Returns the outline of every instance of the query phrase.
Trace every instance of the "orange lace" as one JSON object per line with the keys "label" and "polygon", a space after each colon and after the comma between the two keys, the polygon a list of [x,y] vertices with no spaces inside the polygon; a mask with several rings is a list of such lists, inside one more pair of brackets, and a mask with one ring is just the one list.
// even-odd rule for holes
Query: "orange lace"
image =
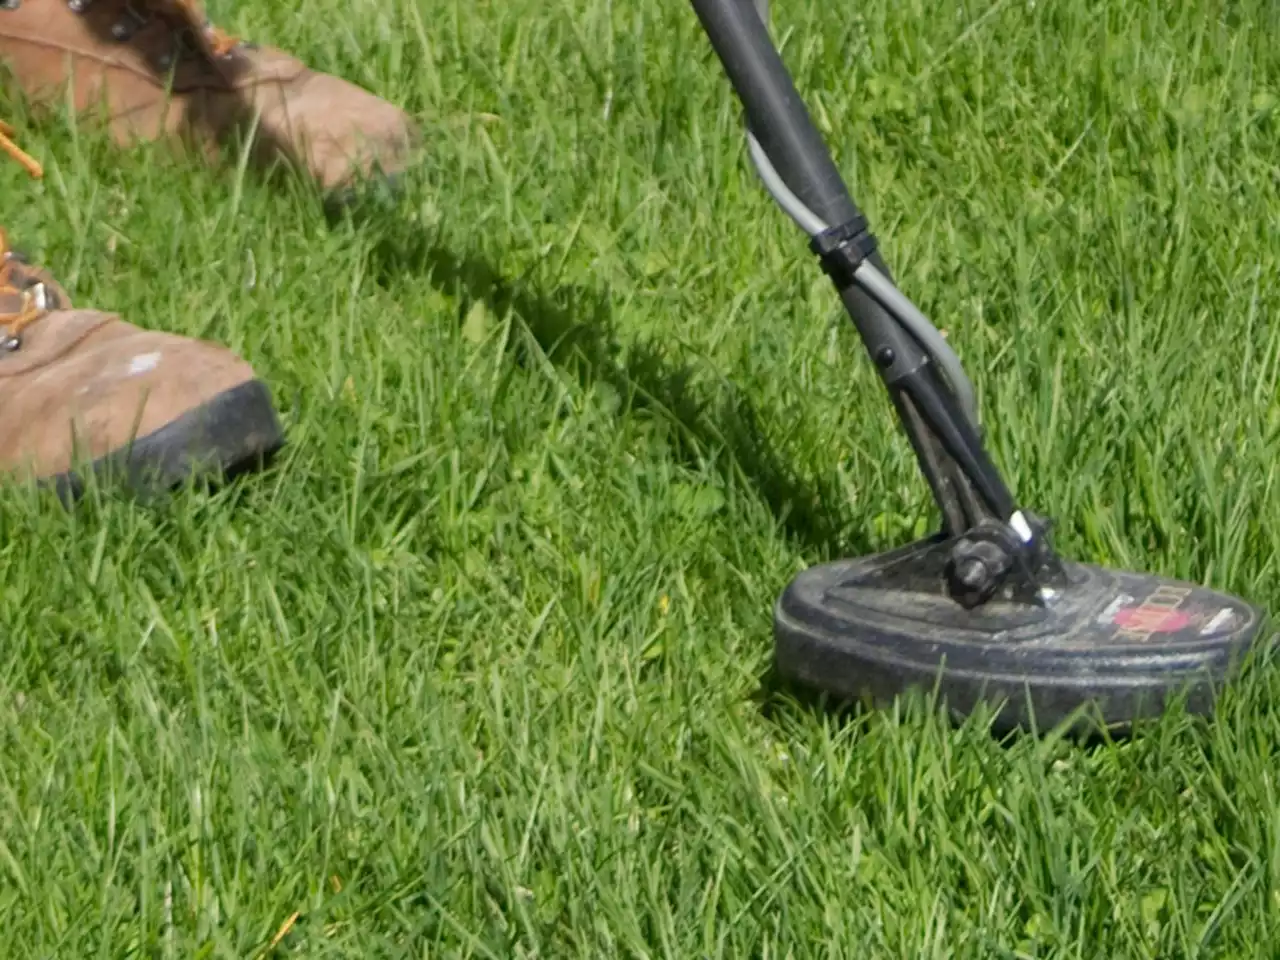
{"label": "orange lace", "polygon": [[[30,175],[37,179],[43,177],[43,169],[40,163],[24,151],[11,139],[16,132],[12,126],[0,120],[0,150],[19,163],[27,170]],[[4,248],[0,247],[0,253],[4,253]]]}
{"label": "orange lace", "polygon": [[198,0],[167,0],[170,4],[177,7],[180,12],[184,13],[194,22],[200,25],[206,41],[213,56],[220,58],[232,52],[241,42],[240,38],[227,33],[212,23],[204,12],[202,3]]}
{"label": "orange lace", "polygon": [[17,296],[22,304],[17,312],[0,312],[0,326],[5,327],[7,341],[14,341],[25,328],[43,316],[46,311],[45,304],[37,302],[30,288],[23,289],[14,285],[14,262],[5,230],[0,227],[0,296]]}

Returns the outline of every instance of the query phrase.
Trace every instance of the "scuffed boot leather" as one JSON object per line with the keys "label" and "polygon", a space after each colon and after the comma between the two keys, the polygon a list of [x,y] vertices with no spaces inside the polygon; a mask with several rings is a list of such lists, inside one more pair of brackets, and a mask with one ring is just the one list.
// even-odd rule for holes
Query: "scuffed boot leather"
{"label": "scuffed boot leather", "polygon": [[223,347],[187,338],[140,329],[109,313],[74,308],[62,287],[46,271],[32,266],[10,248],[0,229],[0,410],[0,474],[54,484],[67,499],[80,493],[87,470],[105,474],[146,495],[160,492],[199,476],[224,476],[258,465],[282,444],[282,433],[268,391],[248,364]]}

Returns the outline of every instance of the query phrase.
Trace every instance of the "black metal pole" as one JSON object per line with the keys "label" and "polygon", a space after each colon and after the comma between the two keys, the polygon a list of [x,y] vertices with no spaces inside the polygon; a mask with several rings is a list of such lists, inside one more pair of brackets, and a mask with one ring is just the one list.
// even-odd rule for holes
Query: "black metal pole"
{"label": "black metal pole", "polygon": [[[1012,498],[997,470],[990,462],[975,431],[964,422],[953,396],[941,387],[926,352],[881,305],[848,276],[834,276],[839,295],[894,400],[921,467],[943,513],[944,528],[956,535],[980,518],[965,507],[964,487],[974,489],[985,503],[985,509],[1003,520],[1014,508]],[[747,124],[789,190],[830,228],[841,228],[863,218],[840,174],[752,0],[690,0],[746,113]],[[867,260],[888,277],[890,272],[874,248]],[[912,415],[902,404],[909,402],[918,415]]]}
{"label": "black metal pole", "polygon": [[[774,43],[750,0],[690,0],[745,111],[749,126],[780,176],[796,196],[830,227],[840,227],[861,216]],[[841,285],[838,292],[887,384],[891,384],[919,370],[928,361],[924,352],[870,296],[854,284]],[[868,260],[887,276],[891,274],[876,250]]]}
{"label": "black metal pole", "polygon": [[[799,199],[831,228],[843,226],[861,216],[774,43],[751,0],[690,0],[745,110],[748,124],[782,180]],[[929,362],[924,351],[873,298],[855,284],[841,283],[837,290],[887,386],[915,374]],[[867,259],[883,274],[891,276],[877,250]]]}
{"label": "black metal pole", "polygon": [[858,211],[777,50],[751,0],[692,0],[694,8],[745,110],[748,124],[784,181],[802,202],[832,227],[847,223],[859,215]]}
{"label": "black metal pole", "polygon": [[[779,175],[798,199],[831,227],[846,225],[861,215],[767,30],[751,0],[690,0],[745,112],[747,123]],[[929,362],[923,350],[873,298],[853,283],[839,283],[837,291],[881,377],[896,399],[900,384],[924,374]],[[965,526],[965,517],[952,491],[954,486],[941,475],[947,456],[934,438],[921,433],[921,425],[904,416],[901,423],[915,447],[921,468],[944,515],[944,527],[957,531]],[[888,277],[890,272],[877,251],[868,259]]]}

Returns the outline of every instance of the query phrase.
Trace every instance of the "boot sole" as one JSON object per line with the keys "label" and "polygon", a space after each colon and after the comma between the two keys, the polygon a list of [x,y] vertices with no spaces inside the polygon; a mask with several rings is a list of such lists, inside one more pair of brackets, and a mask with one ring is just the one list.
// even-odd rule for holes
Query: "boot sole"
{"label": "boot sole", "polygon": [[79,500],[86,488],[85,475],[92,475],[97,482],[118,483],[144,499],[167,493],[193,479],[227,479],[262,466],[283,446],[284,436],[268,387],[259,380],[252,380],[221,393],[163,427],[89,464],[83,471],[72,470],[44,479],[40,485],[52,487],[67,506]]}

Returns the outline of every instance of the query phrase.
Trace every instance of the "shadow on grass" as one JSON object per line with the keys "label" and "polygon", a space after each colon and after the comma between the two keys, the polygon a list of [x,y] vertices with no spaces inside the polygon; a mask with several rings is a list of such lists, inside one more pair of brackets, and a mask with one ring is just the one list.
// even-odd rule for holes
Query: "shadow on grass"
{"label": "shadow on grass", "polygon": [[[841,542],[839,517],[822,511],[821,502],[835,502],[836,491],[807,486],[768,441],[754,402],[744,391],[725,384],[695,384],[695,369],[671,363],[660,344],[634,344],[624,353],[618,341],[611,299],[606,291],[562,285],[551,291],[539,291],[509,276],[488,260],[456,252],[425,229],[400,221],[381,204],[366,212],[358,202],[330,210],[331,217],[349,217],[358,229],[380,235],[372,254],[373,278],[389,287],[404,275],[427,276],[443,292],[458,298],[460,318],[478,300],[497,316],[513,315],[521,321],[547,358],[586,385],[601,381],[630,401],[631,409],[651,409],[676,428],[682,454],[690,463],[710,455],[726,469],[741,475],[760,493],[784,529],[807,548],[825,555],[850,545]],[[516,362],[528,362],[517,353]]]}
{"label": "shadow on grass", "polygon": [[[838,490],[805,484],[768,440],[754,402],[744,391],[726,383],[696,384],[694,369],[667,360],[660,344],[634,344],[624,353],[619,343],[610,295],[606,291],[565,284],[544,292],[506,274],[488,260],[455,252],[433,232],[406,222],[376,202],[366,208],[359,202],[329,206],[330,220],[348,218],[355,228],[378,237],[371,256],[372,279],[388,287],[404,276],[427,276],[439,290],[458,299],[459,323],[476,301],[481,302],[496,316],[514,315],[522,322],[546,357],[585,386],[600,381],[630,400],[630,409],[651,409],[677,429],[681,457],[695,464],[712,452],[720,468],[744,478],[764,500],[788,536],[824,559],[841,552],[868,553],[871,544],[843,536],[839,514],[822,509],[822,502],[837,503]],[[763,673],[751,698],[763,717],[775,723],[780,713],[798,706],[807,711],[834,715],[840,723],[867,723],[867,712],[858,706],[838,702],[787,682],[772,666]],[[516,363],[529,361],[514,347]]]}

